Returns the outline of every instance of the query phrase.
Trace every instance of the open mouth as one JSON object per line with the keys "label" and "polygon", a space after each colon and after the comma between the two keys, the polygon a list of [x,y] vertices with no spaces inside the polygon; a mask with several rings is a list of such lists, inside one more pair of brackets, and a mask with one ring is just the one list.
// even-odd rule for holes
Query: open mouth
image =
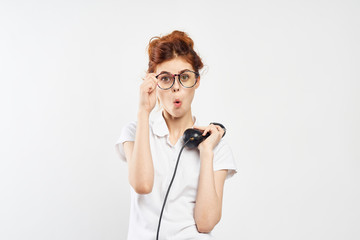
{"label": "open mouth", "polygon": [[177,107],[180,107],[181,105],[181,101],[177,99],[174,101],[174,105]]}

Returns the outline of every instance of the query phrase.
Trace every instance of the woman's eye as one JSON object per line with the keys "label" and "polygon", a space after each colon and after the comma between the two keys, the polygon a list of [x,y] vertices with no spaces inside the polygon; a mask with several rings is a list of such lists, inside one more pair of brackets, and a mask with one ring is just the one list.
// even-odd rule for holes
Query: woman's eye
{"label": "woman's eye", "polygon": [[182,81],[187,80],[189,79],[189,75],[187,74],[183,74],[182,73],[181,78]]}
{"label": "woman's eye", "polygon": [[170,81],[170,77],[168,76],[163,76],[162,78],[161,76],[161,81],[168,82],[166,81]]}

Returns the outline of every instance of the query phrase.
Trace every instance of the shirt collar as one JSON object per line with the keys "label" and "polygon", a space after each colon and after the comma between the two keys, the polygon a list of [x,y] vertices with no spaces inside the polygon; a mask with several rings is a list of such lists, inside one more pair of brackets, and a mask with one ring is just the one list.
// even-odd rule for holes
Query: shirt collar
{"label": "shirt collar", "polygon": [[[153,133],[158,136],[161,137],[168,135],[169,135],[169,131],[165,120],[161,111],[154,119],[153,125],[152,130],[153,128]],[[197,118],[194,116],[192,116],[194,122],[194,126],[198,124]]]}

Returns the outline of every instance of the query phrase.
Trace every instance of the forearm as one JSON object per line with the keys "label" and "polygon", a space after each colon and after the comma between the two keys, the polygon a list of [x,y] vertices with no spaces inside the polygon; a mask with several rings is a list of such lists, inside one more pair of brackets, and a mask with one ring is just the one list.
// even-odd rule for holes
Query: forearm
{"label": "forearm", "polygon": [[216,190],[214,177],[213,164],[213,152],[210,150],[206,151],[200,151],[200,162],[201,160],[200,174],[198,186],[198,190],[196,200],[196,204],[194,214],[195,221],[200,232],[210,232],[213,228],[219,221],[221,217],[221,201]]}
{"label": "forearm", "polygon": [[129,167],[129,179],[130,183],[137,192],[145,194],[151,192],[153,186],[154,178],[154,170],[150,147],[149,136],[149,113],[140,111],[138,113],[138,120],[137,124],[135,140],[131,160],[128,165]]}

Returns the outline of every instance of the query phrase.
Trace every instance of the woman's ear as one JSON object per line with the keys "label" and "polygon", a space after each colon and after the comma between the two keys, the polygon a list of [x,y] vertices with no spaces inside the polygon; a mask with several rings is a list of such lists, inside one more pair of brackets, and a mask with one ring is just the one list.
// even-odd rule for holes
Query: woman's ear
{"label": "woman's ear", "polygon": [[195,88],[196,90],[200,85],[200,76],[199,76],[196,83]]}

